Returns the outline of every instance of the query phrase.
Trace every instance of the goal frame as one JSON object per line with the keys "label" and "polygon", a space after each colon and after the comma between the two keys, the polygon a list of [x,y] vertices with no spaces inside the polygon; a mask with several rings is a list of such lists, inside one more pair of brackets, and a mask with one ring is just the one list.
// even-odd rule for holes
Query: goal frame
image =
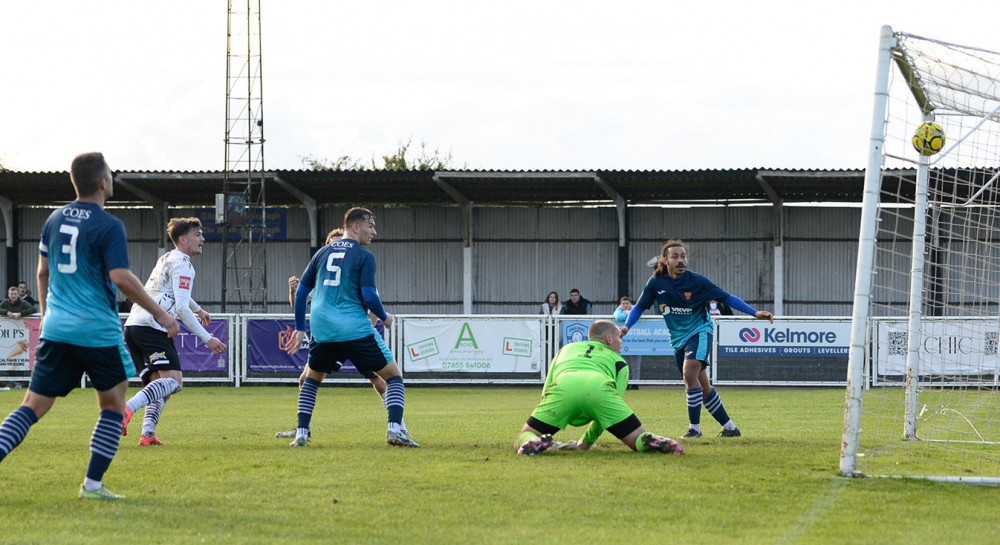
{"label": "goal frame", "polygon": [[[867,164],[865,176],[854,293],[843,431],[839,469],[841,475],[849,477],[864,476],[857,470],[861,432],[862,400],[866,387],[866,371],[872,368],[871,349],[872,344],[871,309],[881,195],[886,154],[887,118],[890,96],[889,86],[893,60],[909,84],[910,93],[921,111],[924,121],[934,121],[933,107],[911,73],[912,69],[901,55],[892,54],[899,44],[893,29],[888,25],[881,27]],[[916,171],[907,318],[907,331],[904,422],[900,441],[917,441],[917,411],[921,359],[920,348],[924,274],[930,157],[922,156],[916,166]],[[957,482],[977,484],[1000,485],[1000,477],[971,477],[940,475],[924,475],[911,477],[942,482]]]}

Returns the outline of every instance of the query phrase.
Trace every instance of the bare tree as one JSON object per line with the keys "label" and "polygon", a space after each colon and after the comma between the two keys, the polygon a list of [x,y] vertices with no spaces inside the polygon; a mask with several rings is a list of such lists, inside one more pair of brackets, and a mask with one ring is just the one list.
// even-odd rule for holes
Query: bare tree
{"label": "bare tree", "polygon": [[452,169],[452,156],[450,152],[446,154],[436,149],[429,151],[426,143],[421,142],[419,155],[415,157],[408,157],[413,140],[409,140],[400,144],[392,154],[381,156],[381,162],[372,157],[370,163],[345,155],[333,160],[309,155],[302,158],[303,164],[313,170],[372,170],[403,171],[414,170],[419,171]]}

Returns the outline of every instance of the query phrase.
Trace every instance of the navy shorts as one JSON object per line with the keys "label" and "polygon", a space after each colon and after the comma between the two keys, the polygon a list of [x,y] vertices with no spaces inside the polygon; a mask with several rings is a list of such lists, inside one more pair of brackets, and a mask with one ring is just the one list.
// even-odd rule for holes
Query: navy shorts
{"label": "navy shorts", "polygon": [[683,348],[675,352],[676,366],[683,376],[684,361],[689,359],[701,361],[701,370],[708,368],[713,338],[711,333],[703,332],[694,335],[687,340]]}
{"label": "navy shorts", "polygon": [[167,333],[148,326],[126,326],[124,330],[125,341],[132,358],[139,368],[139,375],[144,385],[151,381],[151,373],[155,371],[181,370],[181,364],[178,351],[172,339],[168,338]]}
{"label": "navy shorts", "polygon": [[[365,378],[370,380],[378,376],[374,371],[368,369],[363,369],[355,366],[358,372]],[[343,363],[350,363],[351,365],[355,365],[349,360]]]}
{"label": "navy shorts", "polygon": [[310,342],[308,362],[309,367],[313,370],[327,374],[338,371],[342,366],[341,362],[350,360],[362,375],[368,377],[384,367],[394,359],[381,336],[373,334],[360,339],[345,341],[323,342]]}
{"label": "navy shorts", "polygon": [[123,345],[106,347],[86,347],[42,339],[36,348],[36,361],[29,384],[29,390],[37,394],[48,397],[64,397],[75,388],[80,386],[83,373],[87,374],[97,391],[107,391],[136,374],[133,362]]}

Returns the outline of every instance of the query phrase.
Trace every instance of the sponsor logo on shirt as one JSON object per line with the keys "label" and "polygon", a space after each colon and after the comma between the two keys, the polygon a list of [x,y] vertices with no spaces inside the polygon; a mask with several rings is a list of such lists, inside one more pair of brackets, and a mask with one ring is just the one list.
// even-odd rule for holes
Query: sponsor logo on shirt
{"label": "sponsor logo on shirt", "polygon": [[661,314],[665,316],[670,314],[685,315],[691,315],[693,310],[685,307],[671,307],[664,304],[660,304],[659,307]]}
{"label": "sponsor logo on shirt", "polygon": [[191,277],[181,276],[179,279],[179,289],[191,290]]}
{"label": "sponsor logo on shirt", "polygon": [[90,210],[69,207],[62,209],[62,215],[68,218],[72,218],[84,220],[89,219],[90,215]]}

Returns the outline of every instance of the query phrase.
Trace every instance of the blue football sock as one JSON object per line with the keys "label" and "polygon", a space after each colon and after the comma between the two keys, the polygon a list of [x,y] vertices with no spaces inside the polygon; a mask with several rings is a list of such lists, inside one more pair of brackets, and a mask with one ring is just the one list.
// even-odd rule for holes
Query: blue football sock
{"label": "blue football sock", "polygon": [[715,388],[712,388],[708,396],[704,400],[704,406],[720,424],[725,425],[731,420],[725,409],[721,401],[721,399]]}
{"label": "blue football sock", "polygon": [[298,423],[297,428],[308,430],[310,426],[312,414],[316,403],[320,382],[311,378],[307,378],[299,392],[298,403]]}
{"label": "blue football sock", "polygon": [[125,414],[110,410],[102,410],[91,439],[90,447],[91,455],[86,477],[96,482],[100,482],[119,448],[121,433],[121,425]]}
{"label": "blue football sock", "polygon": [[30,427],[38,421],[38,420],[33,410],[26,406],[20,406],[8,416],[0,426],[0,461],[2,461],[8,453],[21,443],[28,432]]}
{"label": "blue football sock", "polygon": [[388,415],[388,421],[391,428],[394,424],[398,426],[402,423],[405,404],[405,390],[403,380],[401,376],[396,376],[387,380],[387,390],[385,396],[385,404]]}
{"label": "blue football sock", "polygon": [[701,387],[687,389],[686,391],[689,420],[691,424],[695,426],[700,425],[700,418],[702,403],[703,391]]}

